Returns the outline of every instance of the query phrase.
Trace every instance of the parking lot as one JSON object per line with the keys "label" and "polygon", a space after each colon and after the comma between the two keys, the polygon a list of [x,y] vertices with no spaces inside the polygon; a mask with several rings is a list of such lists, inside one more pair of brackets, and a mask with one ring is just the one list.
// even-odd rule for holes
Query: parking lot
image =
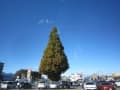
{"label": "parking lot", "polygon": [[[80,87],[75,87],[77,88],[65,89],[26,89],[29,90],[84,90]],[[27,90],[25,89],[7,89],[10,90]]]}
{"label": "parking lot", "polygon": [[[80,86],[79,87],[68,89],[53,89],[56,90],[83,90]],[[27,90],[25,89],[8,89],[11,90]],[[39,89],[42,90],[54,90],[52,89]],[[27,89],[30,90],[39,90],[37,89]],[[119,90],[120,90],[120,86],[119,88],[116,89]]]}

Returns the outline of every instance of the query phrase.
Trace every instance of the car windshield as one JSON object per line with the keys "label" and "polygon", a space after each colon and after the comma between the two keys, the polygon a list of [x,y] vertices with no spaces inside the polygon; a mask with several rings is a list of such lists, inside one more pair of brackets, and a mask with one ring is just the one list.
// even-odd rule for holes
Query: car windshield
{"label": "car windshield", "polygon": [[120,80],[116,80],[116,82],[120,82]]}
{"label": "car windshield", "polygon": [[105,82],[101,83],[101,85],[112,85],[112,83],[108,82]]}
{"label": "car windshield", "polygon": [[7,84],[9,82],[2,82],[2,84]]}
{"label": "car windshield", "polygon": [[59,82],[51,81],[50,84],[57,84]]}
{"label": "car windshield", "polygon": [[88,83],[85,84],[87,85],[94,85],[96,84],[92,82],[88,82]]}
{"label": "car windshield", "polygon": [[115,83],[115,81],[114,81],[110,81],[108,82]]}
{"label": "car windshield", "polygon": [[46,83],[43,81],[39,81],[39,83]]}
{"label": "car windshield", "polygon": [[98,81],[97,84],[103,83],[107,81]]}
{"label": "car windshield", "polygon": [[8,84],[13,84],[13,82],[8,82]]}

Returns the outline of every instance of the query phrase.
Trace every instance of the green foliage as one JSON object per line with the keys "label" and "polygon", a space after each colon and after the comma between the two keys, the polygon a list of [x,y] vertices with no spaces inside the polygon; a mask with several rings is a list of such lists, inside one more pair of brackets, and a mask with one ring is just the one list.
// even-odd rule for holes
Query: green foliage
{"label": "green foliage", "polygon": [[57,33],[57,29],[58,28],[54,27],[51,32],[49,38],[48,44],[44,52],[43,56],[41,60],[41,63],[39,69],[40,73],[43,74],[47,75],[50,80],[55,81],[59,80],[60,79],[60,75],[66,71],[69,67],[69,66],[68,62],[67,57],[64,52],[64,47],[63,47],[58,34]]}
{"label": "green foliage", "polygon": [[40,73],[36,71],[32,71],[31,76],[32,76],[32,80],[37,81],[39,79],[41,79],[41,77]]}

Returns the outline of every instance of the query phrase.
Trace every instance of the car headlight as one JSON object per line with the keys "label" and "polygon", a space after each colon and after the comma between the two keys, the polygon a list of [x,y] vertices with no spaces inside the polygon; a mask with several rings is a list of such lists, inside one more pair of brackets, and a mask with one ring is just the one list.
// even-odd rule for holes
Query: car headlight
{"label": "car headlight", "polygon": [[112,88],[109,88],[109,90],[112,90]]}

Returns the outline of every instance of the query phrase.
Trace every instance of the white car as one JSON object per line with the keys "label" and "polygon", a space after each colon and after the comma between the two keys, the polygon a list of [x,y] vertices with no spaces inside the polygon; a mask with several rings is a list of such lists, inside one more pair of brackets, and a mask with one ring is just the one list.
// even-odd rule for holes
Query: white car
{"label": "white car", "polygon": [[16,82],[12,81],[5,81],[1,82],[1,88],[4,89],[15,89],[16,87]]}
{"label": "white car", "polygon": [[96,90],[97,88],[97,86],[95,82],[85,82],[83,86],[84,90]]}
{"label": "white car", "polygon": [[120,80],[116,80],[115,83],[117,87],[120,87]]}
{"label": "white car", "polygon": [[53,88],[51,89],[55,88],[59,88],[60,85],[59,82],[58,82],[53,81],[49,83],[49,88]]}
{"label": "white car", "polygon": [[39,89],[44,88],[48,88],[48,83],[44,81],[39,81],[37,85],[38,90]]}

